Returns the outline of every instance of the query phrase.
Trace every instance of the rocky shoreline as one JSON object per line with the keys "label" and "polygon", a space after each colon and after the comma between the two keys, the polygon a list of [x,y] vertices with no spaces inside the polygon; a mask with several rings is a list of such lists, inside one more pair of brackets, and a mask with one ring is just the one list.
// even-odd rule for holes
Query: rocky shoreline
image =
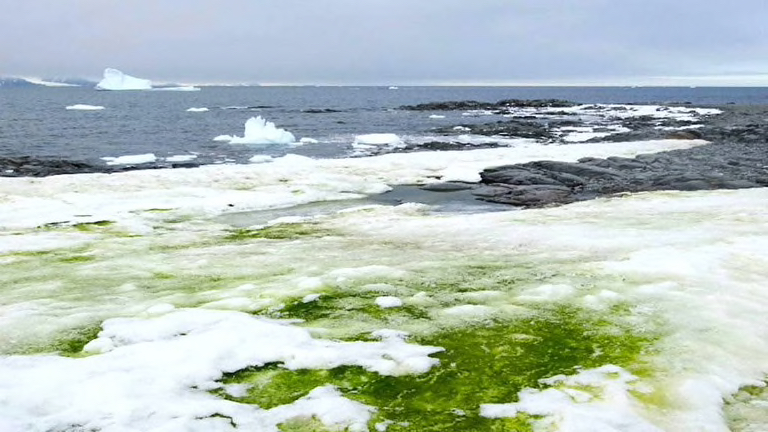
{"label": "rocky shoreline", "polygon": [[[584,158],[575,163],[540,161],[486,168],[481,174],[482,181],[478,184],[432,185],[425,190],[436,191],[466,189],[477,199],[527,208],[570,203],[618,193],[665,190],[699,190],[768,187],[768,105],[729,105],[713,107],[722,112],[715,115],[704,115],[683,103],[658,106],[653,113],[624,115],[624,111],[633,111],[633,106],[614,106],[609,109],[599,105],[578,105],[567,101],[551,100],[505,100],[494,103],[468,101],[442,102],[400,107],[404,110],[441,112],[455,110],[486,112],[496,116],[503,115],[503,120],[439,128],[434,131],[446,135],[472,134],[489,136],[530,138],[544,143],[563,144],[570,142],[615,142],[660,139],[704,139],[710,143],[688,149],[641,155],[633,158]],[[139,169],[188,168],[200,166],[195,162],[112,166],[79,161],[25,157],[0,157],[0,177],[39,177],[64,174],[91,173],[112,173]],[[492,143],[472,146],[448,140],[409,145],[390,151],[458,150],[498,146]],[[663,115],[669,111],[677,115]]]}
{"label": "rocky shoreline", "polygon": [[[680,190],[684,191],[768,187],[768,123],[768,106],[720,106],[724,113],[707,118],[704,126],[688,136],[671,136],[675,138],[704,138],[711,143],[689,149],[639,155],[633,158],[584,158],[575,163],[542,161],[486,168],[481,174],[482,185],[472,191],[479,199],[525,207],[537,207],[575,202],[618,193],[669,190]],[[614,141],[669,138],[657,129],[643,131],[639,130],[607,137],[602,140]]]}

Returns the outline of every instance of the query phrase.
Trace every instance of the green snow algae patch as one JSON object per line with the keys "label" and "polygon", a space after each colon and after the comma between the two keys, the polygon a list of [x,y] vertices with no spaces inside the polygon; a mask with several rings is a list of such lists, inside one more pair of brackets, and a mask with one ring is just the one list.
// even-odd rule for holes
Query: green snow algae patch
{"label": "green snow algae patch", "polygon": [[638,333],[626,326],[569,305],[557,305],[542,308],[532,315],[513,321],[495,321],[485,325],[449,329],[412,339],[414,343],[443,347],[446,351],[433,355],[440,360],[440,365],[421,375],[392,377],[375,374],[358,367],[340,367],[329,370],[307,370],[289,371],[275,364],[243,370],[224,377],[224,384],[243,383],[251,385],[249,393],[240,399],[220,394],[230,399],[269,408],[293,402],[318,386],[330,384],[337,386],[347,397],[377,408],[378,412],[372,423],[388,421],[388,431],[530,431],[529,418],[490,419],[479,416],[479,405],[486,403],[504,403],[517,401],[518,392],[525,388],[543,388],[540,379],[560,374],[572,375],[580,369],[615,364],[631,370],[641,368],[639,357],[656,339],[655,335]]}
{"label": "green snow algae patch", "polygon": [[332,234],[331,230],[320,228],[319,224],[307,223],[285,223],[272,225],[257,229],[252,229],[248,228],[231,230],[224,240],[232,241],[236,241],[256,239],[265,239],[280,240],[295,239],[303,237],[320,237]]}

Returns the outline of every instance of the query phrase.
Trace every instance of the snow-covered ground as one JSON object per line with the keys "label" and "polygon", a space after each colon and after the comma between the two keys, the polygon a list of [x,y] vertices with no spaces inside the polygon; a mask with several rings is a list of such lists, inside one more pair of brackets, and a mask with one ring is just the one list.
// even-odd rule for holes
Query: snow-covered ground
{"label": "snow-covered ground", "polygon": [[[292,155],[255,164],[0,180],[0,329],[0,430],[136,430],[277,431],[279,425],[323,425],[335,430],[419,430],[443,420],[462,428],[528,424],[535,430],[592,431],[727,431],[732,424],[746,424],[756,431],[768,424],[766,411],[745,409],[767,403],[759,390],[740,400],[730,397],[745,385],[764,386],[768,365],[768,216],[765,212],[768,190],[641,193],[547,209],[469,214],[434,213],[425,205],[363,206],[356,200],[400,184],[420,184],[448,180],[477,181],[477,173],[487,166],[544,159],[572,161],[585,156],[625,156],[704,144],[685,140],[598,144],[543,145],[521,139],[510,147],[459,152],[391,154],[366,158],[318,160]],[[279,218],[244,229],[228,226],[226,215],[334,203],[334,208],[304,217]],[[457,387],[429,387],[444,376]],[[403,388],[408,398],[387,392]]]}

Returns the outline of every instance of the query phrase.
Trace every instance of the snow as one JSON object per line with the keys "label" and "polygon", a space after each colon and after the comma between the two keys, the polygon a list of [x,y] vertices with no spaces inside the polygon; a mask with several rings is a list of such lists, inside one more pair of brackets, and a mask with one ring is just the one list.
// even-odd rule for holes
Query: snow
{"label": "snow", "polygon": [[106,108],[104,106],[100,106],[83,104],[76,104],[74,105],[70,105],[65,107],[65,109],[70,110],[102,110]]}
{"label": "snow", "polygon": [[375,409],[346,398],[332,386],[319,387],[295,402],[266,410],[253,406],[223,400],[203,391],[222,387],[217,381],[226,372],[278,362],[286,369],[316,369],[355,364],[378,374],[399,376],[423,373],[440,363],[429,355],[442,350],[438,348],[409,344],[396,337],[378,342],[338,342],[313,339],[308,331],[285,322],[263,319],[239,312],[188,309],[171,311],[161,316],[148,318],[118,318],[105,321],[97,338],[85,346],[84,352],[94,354],[82,359],[64,358],[52,355],[32,357],[10,356],[0,358],[0,425],[5,430],[53,430],[76,424],[102,430],[155,430],[175,423],[183,429],[232,430],[221,426],[213,413],[225,415],[241,429],[277,431],[277,425],[293,418],[316,416],[324,425],[362,431]]}
{"label": "snow", "polygon": [[153,88],[150,80],[137,78],[126,74],[119,70],[111,68],[105,68],[103,75],[103,79],[94,87],[98,90],[148,90]]}
{"label": "snow", "polygon": [[[275,158],[270,163],[27,178],[0,178],[0,285],[4,287],[0,319],[0,430],[65,430],[75,425],[94,430],[233,430],[229,419],[211,416],[214,412],[232,418],[241,430],[275,431],[279,422],[311,414],[333,429],[364,430],[378,406],[356,403],[340,389],[323,384],[291,403],[266,409],[221,398],[207,391],[218,388],[240,395],[247,387],[223,387],[221,375],[245,367],[276,361],[288,370],[356,365],[379,374],[409,376],[442,367],[432,356],[439,348],[406,343],[407,335],[419,336],[441,328],[458,328],[563,303],[597,314],[608,313],[617,305],[633,328],[660,330],[649,351],[641,353],[642,375],[612,364],[547,377],[515,399],[454,408],[498,419],[528,412],[536,430],[728,431],[722,404],[743,385],[763,385],[768,369],[768,260],[768,188],[695,192],[658,192],[627,195],[544,209],[470,214],[435,214],[425,205],[365,206],[358,200],[396,185],[434,183],[450,172],[469,177],[486,166],[546,159],[570,161],[587,156],[621,156],[701,145],[702,141],[666,140],[645,142],[544,145],[523,141],[511,147],[454,152],[410,153],[351,159],[317,160],[295,155]],[[432,319],[409,321],[406,315],[372,328],[358,317],[331,317],[319,328],[307,323],[266,319],[260,315],[293,301],[323,301],[323,293],[374,291],[424,309]],[[458,266],[487,263],[490,259],[514,272],[533,268],[531,280],[507,291],[445,292],[409,284],[414,272],[431,266],[438,275]],[[220,218],[231,212],[259,212],[276,221],[310,220],[331,234],[284,240],[222,241],[232,228]],[[69,358],[39,348],[71,330],[97,324],[103,329],[83,357]],[[115,224],[89,231],[72,225],[107,220]],[[344,336],[373,335],[375,342],[337,342]],[[319,215],[307,215],[305,204],[331,206]],[[93,259],[67,264],[68,257]]]}
{"label": "snow", "polygon": [[399,298],[394,296],[380,296],[375,299],[375,304],[382,308],[390,308],[399,307],[403,305],[403,301]]}
{"label": "snow", "polygon": [[116,157],[103,157],[100,159],[107,161],[107,165],[119,165],[138,164],[155,162],[157,158],[154,154],[150,153],[146,154],[128,155]]}
{"label": "snow", "polygon": [[273,122],[266,121],[262,116],[252,117],[246,121],[244,134],[243,137],[226,135],[221,135],[214,138],[214,141],[225,141],[234,144],[291,144],[296,142],[295,136],[291,133],[283,129],[277,128]]}

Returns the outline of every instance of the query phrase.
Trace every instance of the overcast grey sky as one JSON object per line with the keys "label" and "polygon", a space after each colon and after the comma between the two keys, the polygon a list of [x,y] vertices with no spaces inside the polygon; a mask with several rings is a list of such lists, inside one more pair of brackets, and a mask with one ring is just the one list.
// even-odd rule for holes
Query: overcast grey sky
{"label": "overcast grey sky", "polygon": [[768,0],[0,0],[0,75],[99,78],[104,67],[114,67],[132,75],[159,81],[194,82],[245,82],[309,84],[517,84],[534,83],[609,84],[613,83],[724,84],[768,84]]}

